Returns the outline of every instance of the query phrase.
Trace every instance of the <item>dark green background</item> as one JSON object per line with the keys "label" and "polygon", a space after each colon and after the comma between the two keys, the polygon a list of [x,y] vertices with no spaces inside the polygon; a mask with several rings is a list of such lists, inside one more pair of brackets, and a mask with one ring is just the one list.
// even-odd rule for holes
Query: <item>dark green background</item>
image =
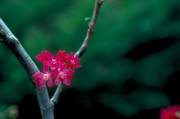
{"label": "dark green background", "polygon": [[[65,87],[58,104],[55,108],[55,115],[57,118],[64,117],[68,118],[72,114],[76,118],[101,117],[112,116],[113,119],[118,117],[125,118],[146,117],[141,114],[148,115],[154,119],[159,118],[160,109],[169,105],[176,104],[180,104],[180,99],[178,95],[180,90],[179,83],[180,76],[179,72],[180,66],[180,7],[180,0],[114,0],[112,3],[106,0],[103,5],[100,12],[92,39],[86,52],[81,58],[80,64],[82,64],[82,68],[76,70],[70,87]],[[20,41],[25,49],[40,69],[43,67],[34,57],[44,50],[47,50],[55,54],[60,50],[66,50],[68,53],[77,51],[81,45],[86,34],[88,23],[84,18],[91,17],[94,5],[94,0],[46,0],[42,1],[32,0],[0,0],[0,16],[14,34]],[[27,74],[19,62],[7,47],[2,43],[0,43],[0,112],[3,112],[8,106],[16,104],[19,108],[19,119],[24,118],[33,118],[32,112],[40,117],[37,101],[35,95],[34,88]],[[49,88],[50,96],[52,95],[55,88]],[[35,110],[29,110],[30,106]],[[24,113],[27,117],[22,117]],[[87,116],[82,116],[82,113]]]}

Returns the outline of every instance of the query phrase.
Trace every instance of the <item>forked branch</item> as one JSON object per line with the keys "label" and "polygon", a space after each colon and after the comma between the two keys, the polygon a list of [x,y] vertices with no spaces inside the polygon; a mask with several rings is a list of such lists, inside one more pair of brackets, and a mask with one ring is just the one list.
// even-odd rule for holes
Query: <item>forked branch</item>
{"label": "forked branch", "polygon": [[[1,42],[3,42],[13,53],[25,69],[27,71],[28,75],[30,78],[32,82],[34,81],[33,80],[32,75],[39,71],[39,70],[33,61],[27,53],[19,41],[13,34],[2,20],[0,17],[0,34]],[[36,90],[36,94],[40,108],[42,117],[44,119],[54,119],[54,115],[53,110],[54,108],[52,104],[49,100],[49,97],[48,92],[46,86],[41,90],[39,89],[39,85],[35,85],[36,84],[32,83],[34,84]]]}
{"label": "forked branch", "polygon": [[[96,22],[99,14],[100,8],[102,4],[104,1],[105,0],[96,0],[95,3],[93,13],[91,18],[92,18],[88,25],[89,26],[85,37],[83,42],[81,46],[77,52],[76,52],[75,56],[81,57],[84,53],[88,47],[90,41],[93,34]],[[51,99],[52,103],[57,104],[63,88],[63,84],[61,82],[57,88],[54,94]]]}
{"label": "forked branch", "polygon": [[105,0],[96,0],[95,3],[94,10],[92,15],[91,20],[88,25],[89,27],[87,31],[86,35],[82,44],[78,51],[77,51],[75,55],[79,57],[81,57],[88,47],[90,41],[93,33],[94,31],[95,25],[99,14],[100,8],[102,4],[104,1]]}
{"label": "forked branch", "polygon": [[[32,77],[32,75],[39,71],[39,70],[31,58],[28,54],[23,47],[20,42],[13,34],[2,20],[0,17],[0,41],[4,43],[12,52],[16,57],[22,65],[28,74],[36,90],[36,94],[40,108],[42,117],[42,119],[54,119],[54,104],[56,104],[58,102],[60,95],[62,91],[62,87],[63,85],[61,84],[58,86],[51,100],[49,98],[48,92],[46,86],[44,86],[40,91],[39,85],[34,84],[34,80]],[[104,0],[96,0],[95,3],[94,10],[93,12],[91,21],[89,22],[89,26],[87,32],[87,33],[81,46],[77,52],[76,52],[75,56],[81,57],[83,55],[87,48],[91,39],[98,16],[100,9],[101,6]]]}

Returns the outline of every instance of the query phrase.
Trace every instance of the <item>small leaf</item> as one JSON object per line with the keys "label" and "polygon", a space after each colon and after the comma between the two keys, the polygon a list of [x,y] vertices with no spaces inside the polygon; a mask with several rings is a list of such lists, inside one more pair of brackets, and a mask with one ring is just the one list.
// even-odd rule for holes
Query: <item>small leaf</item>
{"label": "small leaf", "polygon": [[92,19],[90,17],[86,17],[85,20],[86,21],[90,21]]}

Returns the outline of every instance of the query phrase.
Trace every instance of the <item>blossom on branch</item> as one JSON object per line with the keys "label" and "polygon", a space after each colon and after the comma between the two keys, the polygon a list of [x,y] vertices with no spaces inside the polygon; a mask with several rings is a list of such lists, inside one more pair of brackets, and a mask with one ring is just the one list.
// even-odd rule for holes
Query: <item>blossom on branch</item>
{"label": "blossom on branch", "polygon": [[[44,65],[43,68],[44,73],[40,72],[35,73],[32,77],[35,79],[35,81],[34,79],[35,84],[39,84],[40,85],[40,89],[47,83],[48,86],[51,87],[54,85],[52,84],[58,85],[62,82],[64,84],[68,86],[70,85],[70,82],[73,76],[74,72],[74,68],[80,68],[81,66],[82,65],[78,64],[80,60],[80,58],[74,55],[74,53],[67,54],[64,50],[59,50],[55,58],[54,55],[48,51],[42,51],[41,54],[37,55],[35,58],[39,61]],[[56,80],[53,82],[52,78]],[[50,68],[50,72],[49,70]]]}
{"label": "blossom on branch", "polygon": [[54,77],[52,73],[50,73],[47,66],[44,66],[43,68],[44,74],[43,72],[39,72],[35,73],[32,77],[36,80],[34,80],[35,84],[39,84],[40,86],[40,88],[41,90],[46,83],[47,81],[47,85],[50,87],[54,86],[53,85],[52,78]]}
{"label": "blossom on branch", "polygon": [[180,119],[180,106],[178,105],[174,105],[172,106],[171,106],[165,109],[161,109],[161,113],[159,117],[161,118],[159,119]]}
{"label": "blossom on branch", "polygon": [[44,65],[49,66],[52,70],[56,68],[57,68],[60,63],[65,61],[65,59],[66,61],[68,57],[68,53],[67,55],[66,52],[62,50],[59,50],[59,51],[56,56],[55,58],[54,55],[48,51],[42,51],[42,53],[41,54],[36,56],[35,58],[39,61],[43,63]]}
{"label": "blossom on branch", "polygon": [[70,54],[67,60],[68,60],[67,67],[76,68],[80,68],[82,66],[78,64],[78,63],[80,59],[79,57],[75,57],[74,53],[70,53]]}
{"label": "blossom on branch", "polygon": [[59,61],[66,62],[67,58],[68,60],[69,55],[63,50],[59,50],[56,56],[56,60]]}
{"label": "blossom on branch", "polygon": [[37,55],[35,58],[39,61],[43,63],[45,61],[51,61],[53,58],[54,60],[54,58],[53,54],[48,51],[42,51],[41,54]]}
{"label": "blossom on branch", "polygon": [[74,70],[70,69],[67,69],[67,67],[65,63],[63,64],[57,69],[53,71],[57,76],[55,80],[55,85],[59,85],[60,82],[62,82],[66,85],[69,86],[70,84],[70,80],[71,80],[74,73]]}

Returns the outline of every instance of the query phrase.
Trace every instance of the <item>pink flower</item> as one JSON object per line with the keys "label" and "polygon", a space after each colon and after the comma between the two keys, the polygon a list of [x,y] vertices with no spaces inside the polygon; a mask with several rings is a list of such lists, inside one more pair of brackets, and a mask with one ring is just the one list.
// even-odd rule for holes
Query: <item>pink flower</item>
{"label": "pink flower", "polygon": [[172,106],[171,106],[166,109],[161,109],[161,113],[159,117],[161,118],[159,119],[180,119],[180,106],[178,105],[174,105]]}
{"label": "pink flower", "polygon": [[68,60],[67,65],[68,69],[69,67],[74,68],[80,68],[82,66],[79,64],[78,63],[80,59],[79,57],[75,57],[74,53],[70,53],[70,54],[67,60]]}
{"label": "pink flower", "polygon": [[[53,80],[51,79],[55,78],[54,84],[57,85],[59,85],[62,81],[65,85],[69,86],[70,84],[70,80],[71,80],[74,73],[74,69],[71,68],[79,68],[82,66],[79,64],[78,63],[80,59],[79,57],[75,57],[74,53],[67,54],[64,50],[59,50],[55,58],[52,53],[51,53],[47,51],[42,51],[41,54],[37,55],[35,58],[39,61],[43,63],[43,69],[44,73],[40,72],[38,72],[35,74],[33,76],[35,84],[39,84],[40,85],[40,89],[42,89],[42,88],[46,83],[47,81],[47,85],[50,87],[53,86]],[[51,73],[49,70],[50,67]]]}
{"label": "pink flower", "polygon": [[43,69],[44,73],[40,72],[35,73],[32,77],[35,79],[35,81],[34,79],[35,84],[39,84],[40,85],[40,89],[42,89],[46,83],[47,81],[47,85],[50,87],[54,86],[53,85],[52,78],[55,76],[51,73],[50,73],[47,66],[44,66]]}
{"label": "pink flower", "polygon": [[55,70],[54,71],[54,72],[57,76],[55,80],[55,85],[59,85],[62,81],[65,85],[69,86],[70,85],[70,81],[72,78],[73,73],[74,75],[74,70],[68,69],[67,68],[66,64],[65,63],[61,65],[60,68],[59,68]]}
{"label": "pink flower", "polygon": [[45,61],[51,61],[53,58],[54,60],[54,58],[53,54],[47,51],[42,51],[41,54],[37,55],[35,58],[39,61],[43,63]]}
{"label": "pink flower", "polygon": [[47,51],[43,51],[40,55],[36,56],[36,59],[41,62],[45,65],[48,66],[53,70],[58,67],[58,65],[62,62],[66,62],[64,61],[68,58],[68,54],[65,54],[67,53],[63,50],[59,50],[59,51],[56,56],[56,57],[55,59],[52,53],[51,55],[51,53]]}
{"label": "pink flower", "polygon": [[65,62],[68,58],[69,55],[67,54],[66,53],[64,50],[59,50],[56,56],[56,60],[59,61]]}

